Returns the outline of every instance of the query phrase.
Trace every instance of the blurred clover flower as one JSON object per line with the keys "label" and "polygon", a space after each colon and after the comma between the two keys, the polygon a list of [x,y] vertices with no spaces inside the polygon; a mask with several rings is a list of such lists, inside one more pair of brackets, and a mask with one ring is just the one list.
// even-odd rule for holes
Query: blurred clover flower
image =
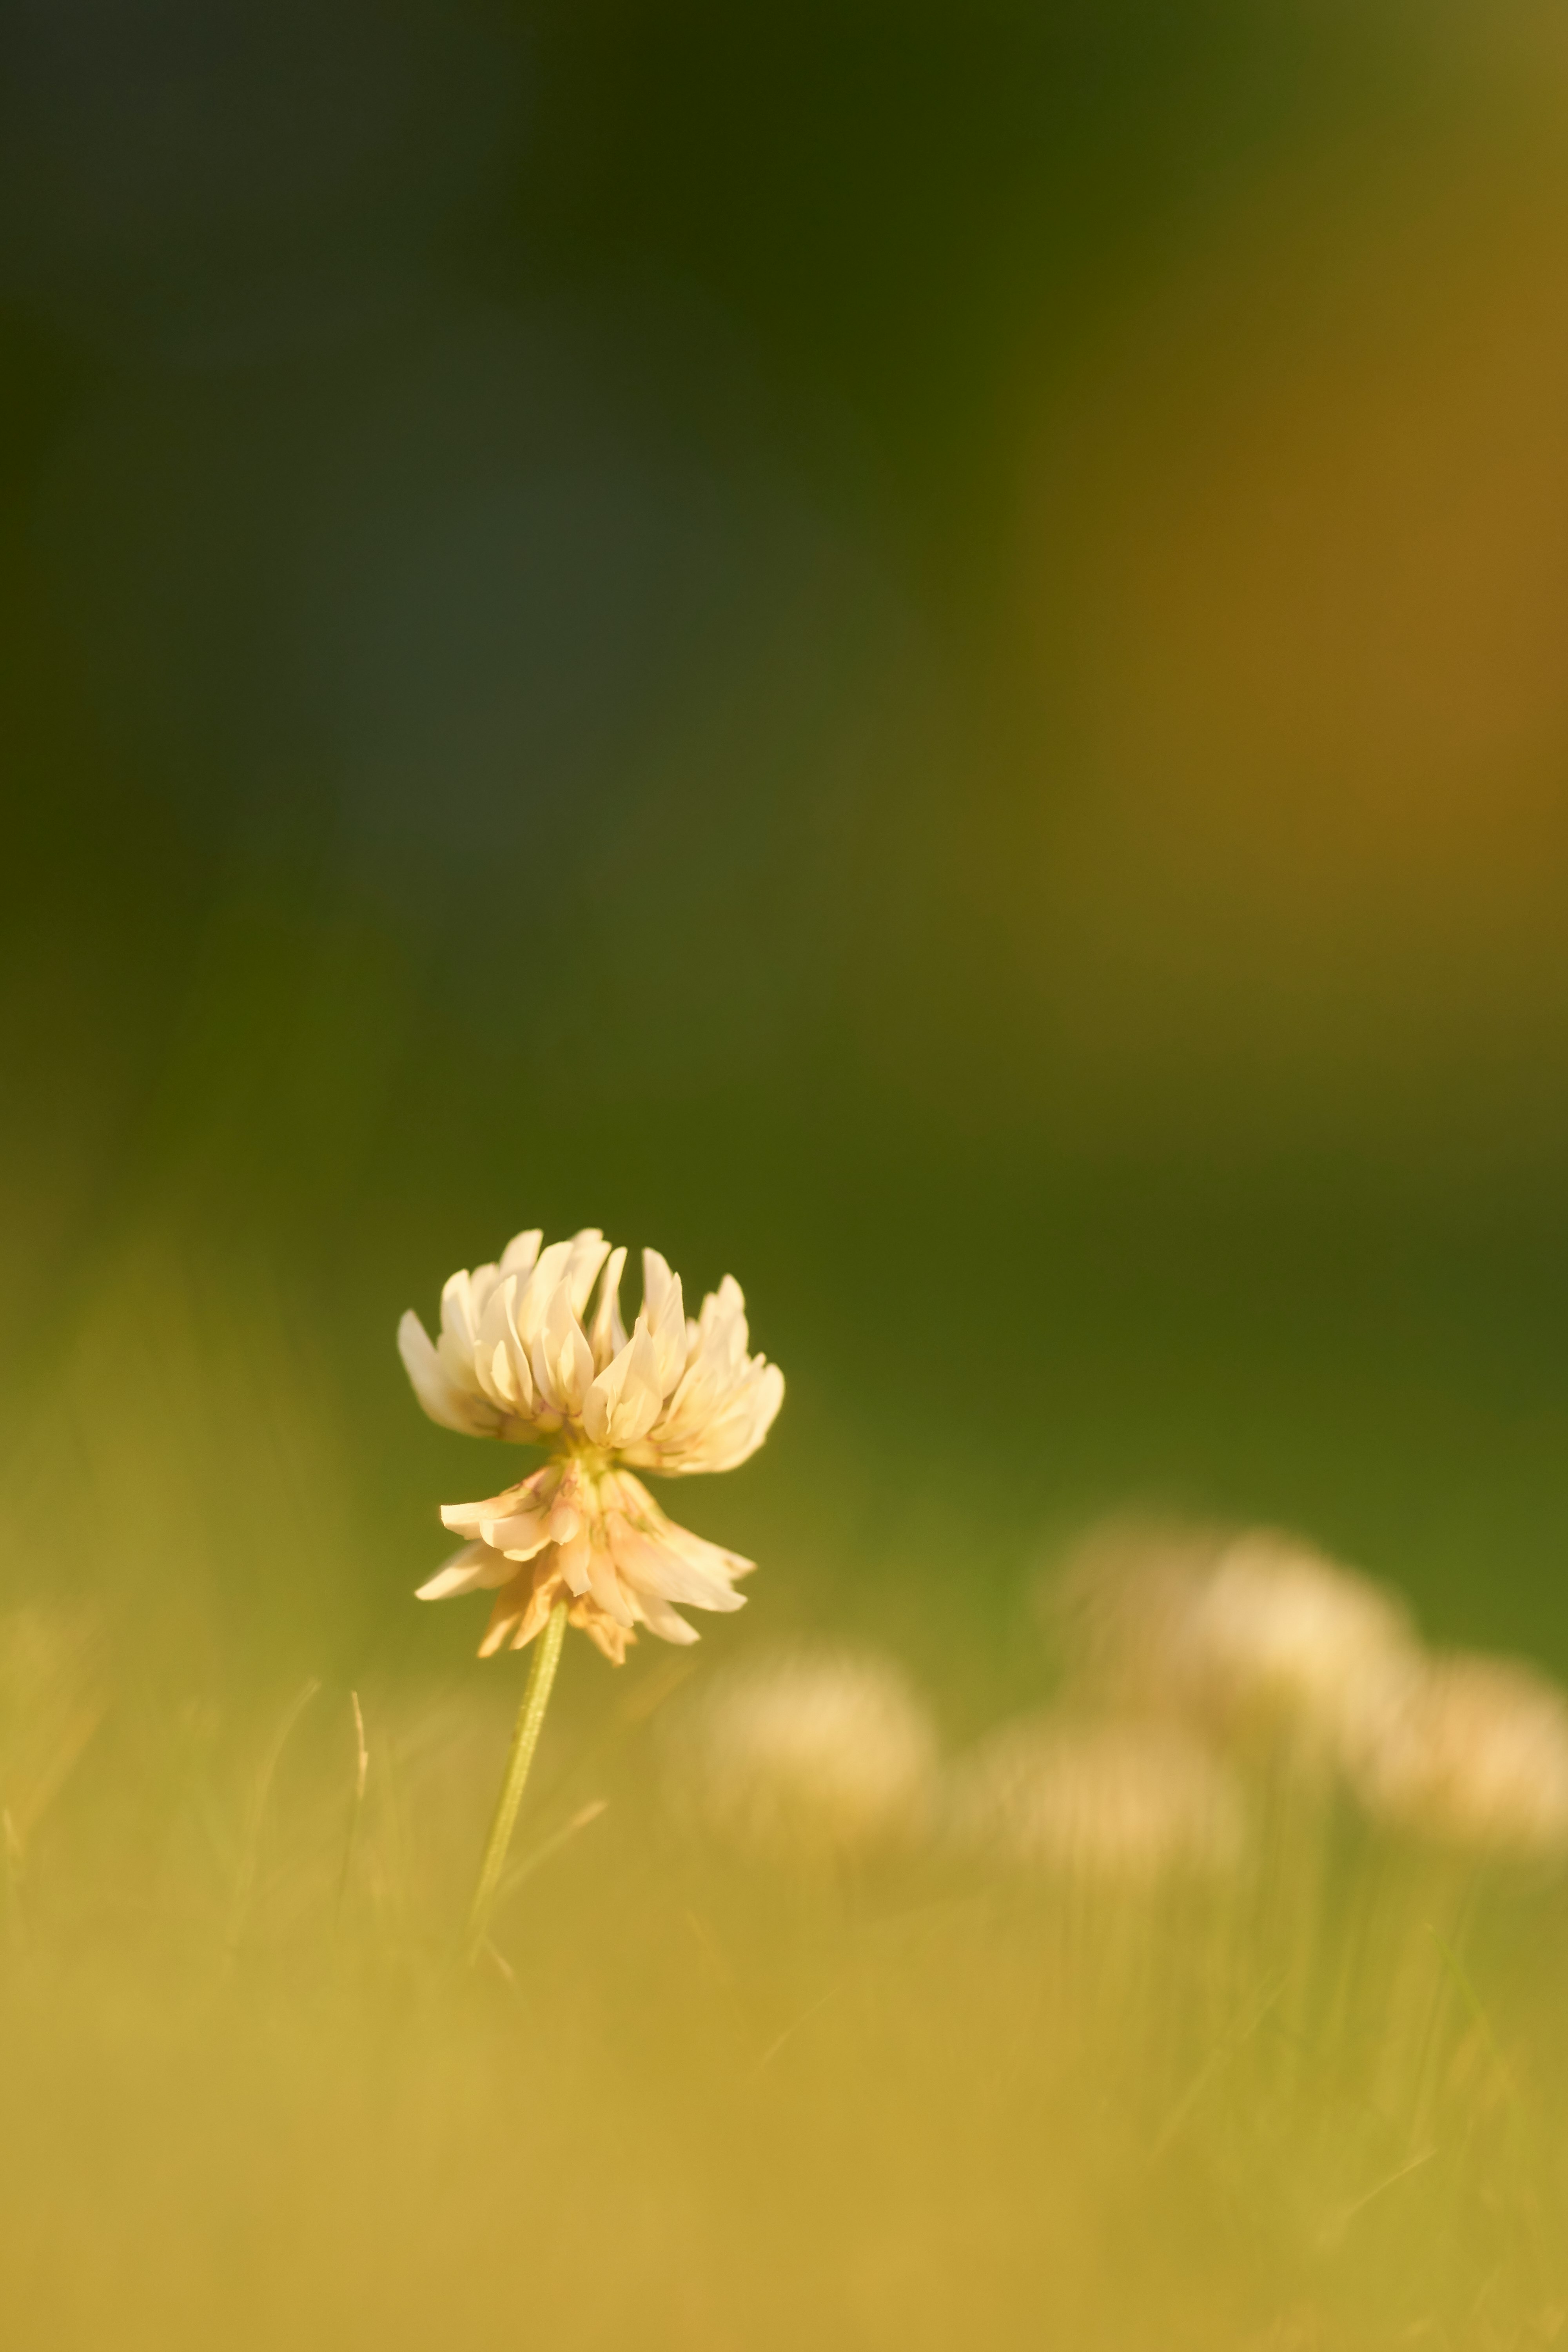
{"label": "blurred clover flower", "polygon": [[1385,1826],[1471,1852],[1527,1860],[1568,1856],[1568,1701],[1558,1688],[1527,1665],[1487,1655],[1460,1654],[1425,1661],[1399,1684],[1390,1685],[1380,1706],[1366,1713],[1346,1759],[1352,1786],[1370,1814]]}
{"label": "blurred clover flower", "polygon": [[759,1854],[799,1861],[841,1858],[910,1837],[927,1815],[937,1767],[937,1738],[925,1707],[896,1664],[877,1656],[836,1650],[801,1650],[732,1667],[719,1676],[673,1729],[670,1757],[672,1790],[679,1804],[716,1835]]}
{"label": "blurred clover flower", "polygon": [[1263,1528],[1235,1535],[1124,1524],[1103,1530],[1085,1546],[1058,1590],[1058,1603],[1076,1672],[1122,1704],[1176,1713],[1243,1743],[1284,1744],[1298,1762],[1331,1764],[1365,1715],[1407,1681],[1420,1653],[1407,1613],[1393,1595],[1299,1539]]}
{"label": "blurred clover flower", "polygon": [[1155,1720],[1081,1718],[1063,1714],[1023,1718],[996,1730],[964,1761],[954,1777],[950,1817],[959,1840],[1022,1864],[1085,1879],[1142,1885],[1175,1875],[1221,1873],[1240,1860],[1247,1818],[1233,1774],[1202,1743],[1175,1724]]}
{"label": "blurred clover flower", "polygon": [[1241,1536],[1226,1547],[1197,1590],[1181,1628],[1182,1664],[1194,1696],[1227,1729],[1282,1731],[1324,1756],[1337,1755],[1349,1726],[1376,1692],[1403,1678],[1415,1649],[1413,1630],[1402,1606],[1366,1578],[1293,1538],[1261,1530]]}
{"label": "blurred clover flower", "polygon": [[414,1312],[399,1327],[399,1350],[420,1402],[433,1420],[459,1432],[547,1445],[554,1458],[542,1470],[488,1499],[444,1507],[444,1524],[468,1540],[418,1594],[428,1601],[483,1589],[497,1593],[480,1655],[530,1643],[558,1604],[618,1664],[639,1626],[673,1643],[699,1638],[674,1603],[725,1612],[742,1605],[732,1585],[753,1563],[671,1523],[627,1465],[673,1476],[733,1468],[761,1446],[783,1400],[784,1376],[762,1356],[751,1356],[742,1289],[727,1276],[693,1321],[685,1315],[681,1282],[656,1250],[644,1250],[643,1303],[628,1339],[618,1301],[626,1253],[587,1230],[544,1247],[539,1230],[518,1234],[497,1263],[454,1274],[443,1289],[440,1339],[433,1344]]}

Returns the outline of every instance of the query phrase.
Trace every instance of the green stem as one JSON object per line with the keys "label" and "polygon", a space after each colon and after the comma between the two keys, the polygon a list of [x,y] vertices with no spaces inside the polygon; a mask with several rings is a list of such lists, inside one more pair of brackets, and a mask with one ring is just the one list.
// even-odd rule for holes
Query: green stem
{"label": "green stem", "polygon": [[538,1639],[525,1692],[515,1727],[502,1783],[468,1923],[466,1956],[470,1965],[478,1959],[486,1941],[489,1925],[522,1796],[536,1749],[561,1652],[566,1624],[567,1604],[564,1599],[556,1604]]}

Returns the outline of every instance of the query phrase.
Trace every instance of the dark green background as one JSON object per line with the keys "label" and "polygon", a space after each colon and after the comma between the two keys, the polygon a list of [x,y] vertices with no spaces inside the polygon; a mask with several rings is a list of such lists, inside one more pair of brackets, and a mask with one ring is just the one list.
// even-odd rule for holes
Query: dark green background
{"label": "dark green background", "polygon": [[1076,1523],[1128,1500],[1287,1522],[1412,1590],[1432,1631],[1567,1659],[1568,1356],[1560,1149],[1494,1136],[1498,1083],[1552,1090],[1506,1023],[1426,1072],[1424,1116],[1400,1121],[1401,1069],[1341,1080],[1333,1054],[1173,1066],[1098,1125],[1020,961],[1043,825],[1089,783],[1052,713],[1052,655],[1018,621],[1015,530],[1021,413],[1180,252],[1246,217],[1261,185],[1297,164],[1329,186],[1348,142],[1399,155],[1494,104],[1441,13],[1184,0],[1089,5],[496,7],[174,1],[132,17],[94,4],[13,22],[6,80],[0,334],[5,1098],[5,1391],[12,1426],[8,1585],[157,1578],[93,1479],[94,1421],[121,1414],[158,1333],[127,1322],[113,1381],[84,1415],[54,1384],[139,1234],[180,1270],[200,1444],[220,1464],[235,1433],[201,1356],[265,1294],[311,1363],[336,1428],[353,1538],[317,1559],[208,1547],[223,1620],[262,1655],[462,1657],[478,1627],[405,1605],[438,1543],[432,1505],[504,1474],[417,1419],[390,1343],[397,1315],[529,1223],[658,1242],[695,1290],[734,1270],[791,1394],[767,1453],[738,1477],[681,1496],[700,1523],[763,1553],[773,1622],[884,1629],[921,1658],[1034,1675],[1028,1580]]}

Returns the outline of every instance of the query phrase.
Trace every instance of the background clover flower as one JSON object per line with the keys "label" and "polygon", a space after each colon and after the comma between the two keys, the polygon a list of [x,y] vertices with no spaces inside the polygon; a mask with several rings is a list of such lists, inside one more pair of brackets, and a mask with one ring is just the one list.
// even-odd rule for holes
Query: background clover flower
{"label": "background clover flower", "polygon": [[1171,1714],[1247,1748],[1287,1750],[1296,1765],[1323,1770],[1338,1758],[1363,1716],[1407,1682],[1420,1650],[1408,1613],[1393,1593],[1297,1538],[1264,1528],[1236,1532],[1125,1521],[1100,1529],[1083,1547],[1053,1592],[1052,1604],[1073,1681],[1123,1708]]}
{"label": "background clover flower", "polygon": [[936,1782],[939,1743],[924,1703],[893,1661],[855,1650],[807,1647],[757,1658],[721,1672],[677,1722],[668,1748],[671,1794],[681,1811],[722,1840],[756,1855],[798,1863],[840,1861],[908,1842],[925,1822]]}
{"label": "background clover flower", "polygon": [[559,1601],[613,1662],[621,1662],[639,1626],[673,1643],[699,1638],[675,1604],[726,1612],[742,1605],[733,1584],[753,1563],[672,1523],[628,1465],[672,1476],[731,1468],[761,1445],[783,1400],[783,1375],[762,1356],[751,1356],[742,1291],[728,1276],[692,1320],[686,1316],[681,1281],[656,1250],[643,1252],[643,1301],[628,1337],[619,1301],[627,1253],[588,1229],[546,1246],[538,1229],[516,1235],[498,1262],[455,1273],[443,1288],[439,1339],[433,1343],[413,1311],[399,1325],[399,1349],[420,1402],[433,1420],[459,1432],[544,1445],[553,1457],[544,1467],[491,1497],[445,1507],[443,1523],[466,1541],[419,1592],[431,1601],[481,1589],[496,1595],[480,1654],[531,1643]]}
{"label": "background clover flower", "polygon": [[1385,1827],[1480,1855],[1559,1861],[1568,1854],[1568,1701],[1556,1686],[1531,1667],[1511,1659],[1460,1653],[1425,1661],[1360,1727],[1360,1742],[1349,1759],[1352,1784],[1366,1810]]}
{"label": "background clover flower", "polygon": [[1240,1860],[1247,1826],[1240,1790],[1224,1762],[1178,1723],[1151,1719],[1082,1718],[1062,1712],[1021,1718],[994,1730],[953,1775],[951,1816],[958,1841],[1019,1864],[1090,1880],[1144,1885],[1173,1874],[1221,1873]]}

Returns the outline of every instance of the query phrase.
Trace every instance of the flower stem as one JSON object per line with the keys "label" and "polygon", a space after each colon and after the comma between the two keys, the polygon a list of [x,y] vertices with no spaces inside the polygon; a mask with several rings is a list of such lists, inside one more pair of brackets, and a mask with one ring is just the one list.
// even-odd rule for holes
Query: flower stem
{"label": "flower stem", "polygon": [[536,1749],[559,1660],[566,1622],[567,1602],[557,1602],[537,1641],[529,1678],[515,1727],[503,1779],[468,1924],[465,1956],[471,1966],[484,1948],[490,1917],[523,1793]]}

